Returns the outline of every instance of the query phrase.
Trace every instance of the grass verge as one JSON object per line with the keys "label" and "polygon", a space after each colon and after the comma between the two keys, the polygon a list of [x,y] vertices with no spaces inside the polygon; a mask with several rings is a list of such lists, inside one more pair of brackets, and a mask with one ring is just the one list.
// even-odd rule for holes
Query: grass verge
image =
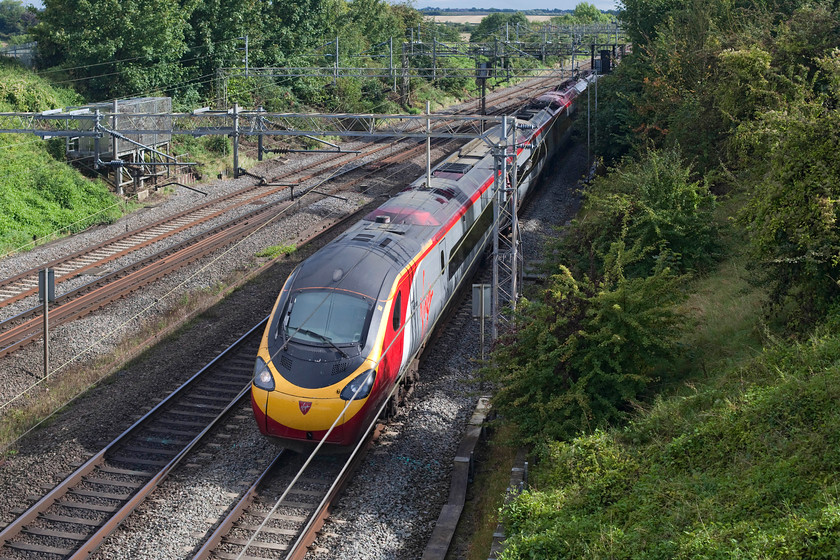
{"label": "grass verge", "polygon": [[464,558],[468,560],[486,560],[498,521],[498,512],[503,503],[505,495],[510,479],[510,470],[513,465],[517,449],[511,445],[512,431],[509,426],[500,425],[498,429],[492,431],[488,439],[479,443],[474,479],[469,486],[467,500],[453,539],[453,543],[447,556],[449,560]]}
{"label": "grass verge", "polygon": [[14,445],[25,434],[46,424],[57,412],[71,404],[74,400],[138,358],[152,345],[176,334],[201,314],[206,312],[236,289],[253,279],[275,263],[273,259],[256,268],[241,268],[230,274],[224,281],[213,288],[198,290],[183,296],[169,309],[159,316],[145,322],[134,335],[126,337],[117,344],[114,350],[87,363],[68,367],[54,376],[35,385],[14,405],[5,410],[0,418],[0,456],[15,454]]}

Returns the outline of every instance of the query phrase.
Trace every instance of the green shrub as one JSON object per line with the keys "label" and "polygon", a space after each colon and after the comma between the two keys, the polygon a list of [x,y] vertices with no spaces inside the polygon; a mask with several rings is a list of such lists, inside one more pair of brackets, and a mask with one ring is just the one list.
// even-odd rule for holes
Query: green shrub
{"label": "green shrub", "polygon": [[518,498],[503,511],[509,536],[503,558],[629,558],[637,559],[706,558],[828,559],[840,556],[840,488],[836,483],[840,458],[840,409],[835,405],[840,391],[840,336],[823,330],[804,343],[775,344],[747,365],[730,371],[722,370],[704,384],[697,384],[691,394],[660,399],[650,410],[639,413],[628,426],[545,446],[532,478],[535,487]]}
{"label": "green shrub", "polygon": [[605,256],[614,242],[621,240],[628,246],[637,246],[645,253],[626,269],[630,276],[646,276],[665,259],[677,271],[703,270],[715,260],[718,245],[717,235],[712,217],[715,201],[704,182],[691,181],[691,168],[683,163],[679,153],[673,150],[650,151],[638,162],[628,160],[605,176],[595,180],[584,192],[585,201],[581,214],[568,229],[568,234],[558,239],[557,261],[596,278],[601,274]]}
{"label": "green shrub", "polygon": [[563,267],[550,278],[538,301],[523,300],[517,312],[514,330],[503,337],[492,357],[492,366],[485,371],[499,386],[492,403],[499,414],[519,427],[525,441],[537,443],[550,439],[570,439],[582,430],[588,432],[624,418],[627,404],[661,375],[672,361],[679,328],[673,306],[679,297],[679,280],[664,266],[646,278],[624,278],[623,267],[634,258],[632,252],[625,252],[622,243],[615,243],[608,256],[608,273],[597,283],[587,280],[578,281]]}
{"label": "green shrub", "polygon": [[760,177],[753,186],[750,202],[741,214],[741,222],[749,231],[754,255],[772,287],[774,301],[781,306],[788,304],[793,308],[788,319],[793,330],[811,325],[824,317],[825,312],[840,294],[836,279],[840,276],[840,233],[836,225],[840,214],[840,159],[836,155],[840,142],[840,48],[818,62],[820,70],[811,82],[799,84],[799,91],[780,110],[763,113],[755,121],[742,126],[738,134],[744,154],[760,154],[756,172]]}
{"label": "green shrub", "polygon": [[264,258],[268,258],[272,259],[281,255],[288,255],[293,253],[296,251],[296,247],[293,245],[274,245],[257,252],[255,256]]}
{"label": "green shrub", "polygon": [[232,152],[232,141],[228,136],[212,135],[213,136],[208,136],[201,139],[201,143],[203,144],[207,151],[217,155],[226,155]]}

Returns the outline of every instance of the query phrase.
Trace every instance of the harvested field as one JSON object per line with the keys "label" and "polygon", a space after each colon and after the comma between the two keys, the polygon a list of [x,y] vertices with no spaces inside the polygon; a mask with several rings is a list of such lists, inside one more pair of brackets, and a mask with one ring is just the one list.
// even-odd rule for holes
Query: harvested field
{"label": "harvested field", "polygon": [[[474,15],[446,15],[426,16],[427,19],[432,19],[438,22],[465,23],[469,23],[478,24],[488,14],[478,15],[479,14]],[[545,22],[556,16],[543,15],[526,15],[527,19],[531,22]]]}

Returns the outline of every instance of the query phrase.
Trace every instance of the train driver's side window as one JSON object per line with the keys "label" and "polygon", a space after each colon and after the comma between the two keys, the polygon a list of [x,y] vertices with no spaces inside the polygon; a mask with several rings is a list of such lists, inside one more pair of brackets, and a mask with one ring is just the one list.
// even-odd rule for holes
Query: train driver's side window
{"label": "train driver's side window", "polygon": [[401,298],[402,294],[400,290],[397,295],[394,301],[393,312],[392,326],[394,331],[397,331],[399,329],[401,322]]}

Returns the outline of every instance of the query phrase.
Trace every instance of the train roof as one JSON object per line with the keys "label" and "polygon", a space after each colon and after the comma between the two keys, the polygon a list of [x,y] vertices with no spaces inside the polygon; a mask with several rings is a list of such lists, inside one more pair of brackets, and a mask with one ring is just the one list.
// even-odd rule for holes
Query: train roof
{"label": "train roof", "polygon": [[356,230],[347,233],[326,246],[302,263],[297,273],[295,284],[314,288],[342,289],[376,299],[380,297],[381,284],[371,282],[371,278],[381,278],[383,283],[389,279],[393,280],[410,260],[412,250],[415,255],[421,245],[416,240],[408,238],[402,239],[400,243],[394,242],[394,232],[378,230],[373,228],[369,230]]}
{"label": "train roof", "polygon": [[[466,211],[469,202],[493,176],[494,162],[488,145],[484,140],[475,139],[434,167],[430,186],[425,175],[415,180],[402,191],[374,210],[303,264],[298,277],[308,286],[340,287],[377,298],[380,286],[370,287],[370,279],[374,277],[385,281],[390,273],[397,274],[409,265],[427,243],[443,233],[448,225]],[[569,82],[561,86],[561,91],[550,91],[534,99],[521,110],[516,116],[532,125],[519,131],[517,142],[528,141],[534,130],[539,129],[560,111],[566,109],[577,94],[575,82]],[[492,141],[498,140],[499,132],[491,130],[488,135]],[[339,277],[338,281],[333,280],[334,275]]]}

